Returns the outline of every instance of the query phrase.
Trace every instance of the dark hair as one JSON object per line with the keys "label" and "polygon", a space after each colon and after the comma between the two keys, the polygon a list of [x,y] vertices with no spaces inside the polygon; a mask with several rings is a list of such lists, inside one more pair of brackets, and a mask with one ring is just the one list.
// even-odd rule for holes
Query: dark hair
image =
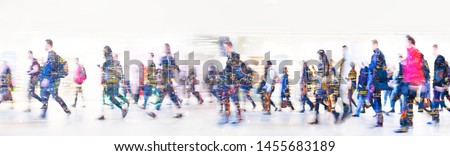
{"label": "dark hair", "polygon": [[321,55],[322,55],[326,52],[322,49],[320,49],[317,53]]}
{"label": "dark hair", "polygon": [[409,35],[406,36],[406,37],[408,41],[414,45],[416,44],[414,43],[416,43],[414,38]]}
{"label": "dark hair", "polygon": [[29,54],[33,54],[33,53],[30,49],[28,52]]}
{"label": "dark hair", "polygon": [[343,45],[342,48],[347,48],[347,45]]}
{"label": "dark hair", "polygon": [[225,41],[224,44],[228,46],[232,47],[233,45],[231,41]]}
{"label": "dark hair", "polygon": [[438,48],[438,46],[439,45],[435,44],[434,43],[433,48]]}
{"label": "dark hair", "polygon": [[104,49],[105,50],[107,51],[105,52],[111,53],[112,51],[112,50],[109,46],[105,46]]}
{"label": "dark hair", "polygon": [[269,59],[269,61],[267,61],[267,65],[272,65],[272,63]]}
{"label": "dark hair", "polygon": [[372,44],[378,44],[378,42],[375,38],[373,41],[372,39]]}
{"label": "dark hair", "polygon": [[53,43],[51,39],[46,39],[48,40],[45,40],[47,44],[50,44],[48,45],[53,46]]}
{"label": "dark hair", "polygon": [[241,62],[241,66],[240,64],[241,68],[246,68],[246,64],[243,62]]}

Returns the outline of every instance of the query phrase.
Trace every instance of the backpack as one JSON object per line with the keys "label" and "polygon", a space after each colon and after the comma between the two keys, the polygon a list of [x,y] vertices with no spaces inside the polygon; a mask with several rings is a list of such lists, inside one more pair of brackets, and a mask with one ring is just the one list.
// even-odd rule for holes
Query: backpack
{"label": "backpack", "polygon": [[76,69],[80,71],[77,71],[77,74],[79,75],[75,75],[75,80],[74,78],[75,83],[80,84],[82,84],[87,78],[86,72],[84,67],[83,66],[79,66],[79,69]]}
{"label": "backpack", "polygon": [[68,68],[68,64],[66,60],[61,57],[62,56],[57,55],[58,59],[57,71],[58,77],[59,78],[64,78],[68,75],[69,71]]}

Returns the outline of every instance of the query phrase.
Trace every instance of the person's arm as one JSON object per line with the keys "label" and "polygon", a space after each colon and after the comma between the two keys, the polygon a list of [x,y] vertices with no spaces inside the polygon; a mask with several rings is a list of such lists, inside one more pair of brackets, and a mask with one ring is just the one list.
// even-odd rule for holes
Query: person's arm
{"label": "person's arm", "polygon": [[32,70],[28,71],[28,74],[31,75],[39,72],[39,68],[38,65],[33,65],[32,68]]}
{"label": "person's arm", "polygon": [[41,75],[43,80],[47,79],[55,78],[57,75],[56,71],[54,71],[56,68],[57,63],[58,59],[56,54],[53,52],[49,52],[46,63],[44,65],[42,71],[43,69],[42,75]]}

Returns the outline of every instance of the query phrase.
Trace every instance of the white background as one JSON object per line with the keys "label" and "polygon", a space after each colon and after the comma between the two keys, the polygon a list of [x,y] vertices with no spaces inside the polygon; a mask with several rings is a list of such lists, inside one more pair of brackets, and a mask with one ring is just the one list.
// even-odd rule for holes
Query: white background
{"label": "white background", "polygon": [[[392,62],[397,53],[404,53],[404,34],[410,34],[416,37],[417,46],[426,56],[429,61],[433,59],[430,52],[432,44],[436,43],[440,45],[442,53],[448,55],[450,40],[449,5],[447,1],[377,0],[368,1],[354,0],[342,0],[338,1],[326,0],[305,1],[295,0],[167,0],[160,1],[146,0],[79,0],[73,1],[51,0],[28,1],[22,0],[0,0],[0,52],[12,51],[22,55],[28,50],[33,50],[39,58],[44,55],[44,40],[48,38],[53,39],[56,51],[68,58],[79,57],[84,64],[93,68],[102,57],[101,51],[104,45],[110,45],[117,52],[128,50],[135,52],[133,57],[138,58],[149,52],[161,52],[163,42],[171,43],[174,51],[193,51],[192,38],[197,35],[223,35],[238,38],[245,35],[249,40],[237,50],[246,55],[258,55],[270,50],[278,55],[294,56],[297,60],[314,58],[314,52],[321,48],[338,51],[343,44],[349,44],[356,60],[368,60],[371,53],[370,39],[379,39],[381,49]],[[92,151],[96,154],[115,155],[132,154],[113,152],[112,143],[138,143],[144,141],[151,142],[153,138],[79,137],[59,138],[51,137],[3,137],[0,145],[3,153],[14,156],[13,152],[30,155],[42,155],[46,152],[54,154],[77,155]],[[337,141],[336,151],[331,153],[322,152],[309,154],[327,155],[332,154],[377,155],[386,153],[392,155],[413,152],[417,154],[439,154],[439,150],[445,152],[444,138],[406,137],[340,137],[332,139]],[[238,140],[251,143],[262,137],[209,138],[203,137],[204,140],[226,140],[234,142]],[[198,137],[178,137],[174,140],[191,141]],[[97,81],[90,81],[87,85],[97,85]],[[204,152],[191,154],[208,155],[212,154]],[[157,153],[135,153],[143,155],[155,154]],[[329,139],[327,138],[313,137],[313,139]],[[277,136],[274,140],[283,139]],[[162,138],[169,142],[168,138]],[[290,153],[298,155],[302,153]]]}

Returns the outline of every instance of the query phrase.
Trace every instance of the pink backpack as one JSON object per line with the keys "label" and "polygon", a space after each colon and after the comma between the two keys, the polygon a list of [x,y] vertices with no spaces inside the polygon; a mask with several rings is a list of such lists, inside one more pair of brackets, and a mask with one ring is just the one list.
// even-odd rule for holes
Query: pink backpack
{"label": "pink backpack", "polygon": [[74,82],[78,84],[82,84],[87,78],[86,72],[84,67],[80,65],[78,65],[76,71],[75,70]]}

